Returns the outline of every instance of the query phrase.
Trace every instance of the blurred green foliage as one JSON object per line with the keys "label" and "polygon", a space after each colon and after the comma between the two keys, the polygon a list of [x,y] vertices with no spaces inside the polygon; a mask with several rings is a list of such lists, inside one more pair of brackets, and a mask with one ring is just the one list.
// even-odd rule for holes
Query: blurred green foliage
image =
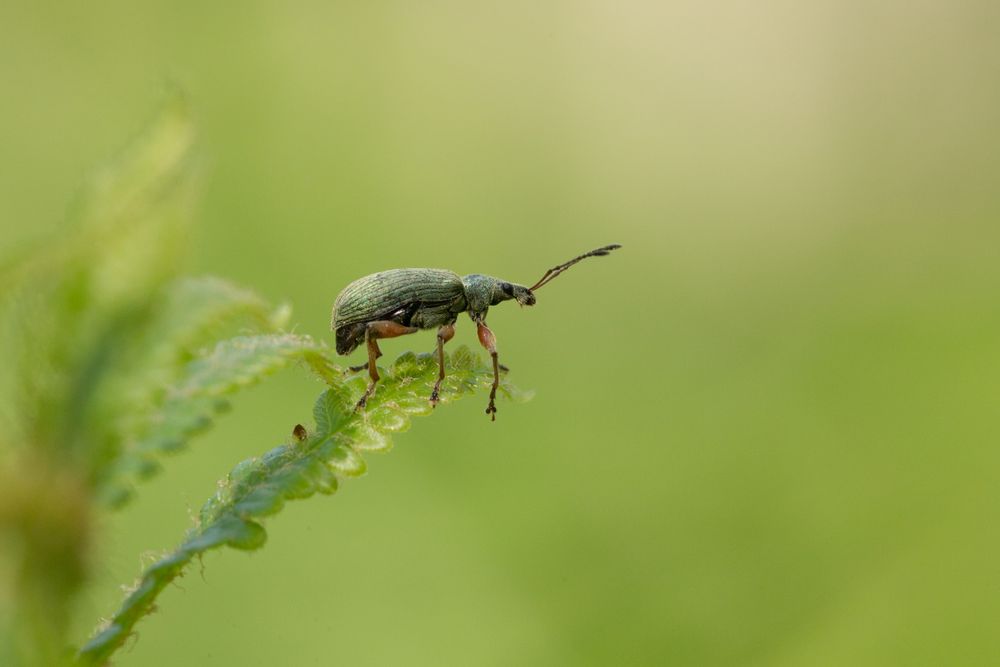
{"label": "blurred green foliage", "polygon": [[[181,545],[146,568],[112,618],[102,622],[77,656],[83,664],[104,664],[134,633],[135,624],[156,609],[156,598],[198,556],[224,545],[246,550],[260,549],[267,534],[258,519],[278,512],[287,500],[335,492],[339,477],[354,477],[366,471],[360,451],[387,449],[389,433],[407,429],[410,415],[431,413],[430,389],[438,378],[436,356],[407,354],[397,360],[364,411],[354,408],[368,381],[365,377],[346,378],[325,346],[306,336],[276,332],[290,313],[286,306],[272,313],[258,296],[216,278],[173,279],[176,251],[182,244],[189,215],[171,215],[190,178],[193,129],[184,99],[175,93],[146,132],[96,177],[86,193],[84,211],[63,236],[13,258],[3,272],[2,329],[10,333],[3,346],[21,370],[4,400],[24,404],[1,430],[22,435],[3,449],[0,494],[0,534],[7,595],[0,623],[0,656],[8,664],[49,665],[69,663],[73,654],[67,631],[69,613],[92,568],[92,519],[102,503],[118,508],[132,496],[132,483],[159,472],[161,455],[178,452],[230,405],[225,397],[294,362],[301,362],[327,386],[314,408],[316,427],[311,434],[298,424],[292,441],[237,465],[205,505]],[[448,356],[442,403],[494,382],[494,372],[463,346]],[[264,333],[219,338],[221,332],[241,324]],[[499,387],[509,397],[521,396],[505,382]]]}
{"label": "blurred green foliage", "polygon": [[[75,599],[93,567],[94,519],[101,500],[116,506],[128,498],[132,471],[147,476],[157,469],[156,449],[145,444],[151,433],[178,433],[169,443],[179,448],[209,407],[187,384],[170,387],[186,367],[197,369],[207,360],[193,359],[201,341],[252,303],[259,312],[260,303],[218,281],[203,280],[195,298],[189,281],[174,282],[175,267],[191,217],[189,206],[193,183],[193,128],[184,98],[174,93],[146,132],[91,179],[64,233],[11,255],[0,272],[0,331],[8,374],[0,403],[11,408],[2,413],[3,444],[0,465],[0,529],[4,600],[0,615],[0,656],[5,664],[60,664],[73,655],[67,633]],[[199,389],[213,385],[195,371]],[[260,375],[263,369],[246,369],[240,373]],[[228,374],[235,385],[240,379],[232,369]],[[207,377],[225,376],[225,367]]]}
{"label": "blurred green foliage", "polygon": [[[281,663],[292,650],[300,663],[405,664],[991,664],[1000,661],[996,515],[999,461],[995,412],[1000,290],[1000,112],[998,8],[994,2],[908,3],[670,3],[429,4],[247,3],[237,8],[202,3],[4,4],[0,10],[0,77],[10,92],[0,110],[0,242],[8,252],[59,230],[68,194],[148,108],[163,76],[177,77],[194,99],[208,164],[189,267],[251,285],[268,300],[294,302],[296,331],[324,337],[332,301],[343,284],[378,269],[418,265],[487,273],[523,283],[570,254],[612,241],[625,245],[619,263],[581,267],[543,292],[535,308],[491,310],[502,361],[538,398],[485,424],[479,406],[465,401],[407,436],[407,446],[372,464],[379,473],[331,502],[293,504],[272,527],[269,546],[248,559],[227,551],[206,557],[206,575],[167,589],[124,664]],[[81,642],[137,569],[136,552],[173,545],[219,477],[267,438],[283,438],[317,388],[280,376],[250,391],[199,447],[147,483],[128,510],[97,521],[99,559],[68,631]],[[386,353],[434,349],[430,334],[386,343]],[[0,615],[11,618],[7,589],[0,591]],[[457,343],[475,341],[460,322]],[[5,448],[26,440],[5,432]]]}
{"label": "blurred green foliage", "polygon": [[174,96],[148,131],[91,180],[73,214],[73,226],[63,234],[11,255],[0,274],[4,367],[9,370],[2,392],[0,483],[0,520],[5,598],[0,614],[0,657],[7,664],[59,664],[71,655],[67,637],[73,601],[87,578],[94,517],[93,497],[121,496],[119,483],[107,474],[126,456],[130,442],[126,422],[140,422],[162,375],[171,369],[150,355],[159,347],[150,343],[159,315],[156,297],[168,288],[185,232],[194,180],[190,161],[193,131],[183,98]]}

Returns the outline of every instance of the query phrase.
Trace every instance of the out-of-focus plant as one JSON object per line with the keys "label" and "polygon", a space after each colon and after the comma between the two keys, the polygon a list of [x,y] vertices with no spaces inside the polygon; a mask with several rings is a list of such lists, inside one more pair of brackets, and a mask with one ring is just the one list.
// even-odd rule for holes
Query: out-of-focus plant
{"label": "out-of-focus plant", "polygon": [[[94,177],[75,207],[67,233],[12,255],[0,268],[0,361],[8,371],[0,376],[0,665],[102,664],[129,637],[136,622],[153,610],[155,597],[194,557],[217,546],[258,549],[266,537],[259,518],[279,511],[286,500],[334,492],[340,479],[360,475],[366,467],[359,451],[388,448],[388,434],[407,428],[410,416],[432,412],[427,397],[437,374],[432,356],[405,354],[388,370],[368,411],[354,412],[352,399],[364,389],[365,377],[349,376],[332,363],[329,348],[309,337],[281,332],[290,309],[270,307],[254,293],[217,278],[178,277],[199,184],[194,129],[184,96],[173,94],[146,131]],[[232,393],[293,362],[310,370],[327,385],[314,406],[314,429],[297,427],[289,441],[236,466],[206,503],[181,545],[145,570],[121,606],[82,649],[72,648],[67,634],[72,605],[94,564],[95,514],[123,507],[140,482],[160,469],[164,455],[182,451],[193,436],[210,426]],[[492,371],[465,347],[451,354],[444,401],[490,384]],[[275,414],[276,434],[295,419]],[[520,395],[505,383],[501,386],[510,397]]]}

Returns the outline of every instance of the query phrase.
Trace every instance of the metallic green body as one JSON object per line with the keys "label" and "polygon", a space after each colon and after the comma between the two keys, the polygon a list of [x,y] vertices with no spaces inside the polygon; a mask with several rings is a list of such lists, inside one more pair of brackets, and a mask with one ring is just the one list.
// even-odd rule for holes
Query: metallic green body
{"label": "metallic green body", "polygon": [[437,348],[439,374],[430,396],[431,407],[438,403],[441,384],[445,378],[444,345],[455,335],[454,323],[461,312],[466,311],[477,327],[477,335],[481,344],[491,355],[493,366],[493,381],[486,413],[495,419],[496,411],[495,401],[501,367],[499,363],[495,337],[485,321],[489,307],[508,300],[516,300],[522,307],[536,304],[535,291],[575,264],[589,257],[604,256],[621,246],[612,244],[584,253],[546,271],[540,280],[529,288],[486,275],[472,274],[461,277],[449,270],[418,268],[395,269],[372,274],[356,280],[343,289],[335,300],[330,325],[335,332],[337,354],[347,355],[365,341],[369,360],[363,365],[349,368],[354,372],[367,368],[371,381],[356,405],[356,410],[365,407],[380,380],[376,361],[381,355],[378,340],[411,334],[420,329],[437,328]]}
{"label": "metallic green body", "polygon": [[483,321],[489,306],[515,297],[520,301],[534,303],[534,298],[525,287],[480,274],[471,274],[462,278],[447,269],[407,268],[388,270],[363,277],[347,285],[337,297],[333,307],[331,327],[336,333],[336,347],[338,354],[347,355],[364,341],[366,328],[369,323],[379,321],[393,321],[404,326],[431,329],[454,323],[461,312],[467,312],[474,321]]}
{"label": "metallic green body", "polygon": [[[506,300],[515,300],[521,305],[535,305],[536,299],[533,292],[584,258],[606,255],[621,246],[613,244],[587,252],[549,270],[531,288],[480,274],[471,274],[461,277],[448,270],[420,268],[393,269],[365,276],[351,283],[338,295],[333,308],[331,326],[336,333],[336,351],[342,355],[347,355],[369,336],[370,346],[369,370],[372,374],[373,382],[367,395],[371,393],[377,378],[373,362],[379,354],[375,339],[412,333],[416,329],[439,328],[454,324],[459,314],[464,311],[478,324],[481,343],[490,349],[496,362],[495,351],[484,336],[492,340],[492,334],[484,324],[488,308]],[[450,338],[453,332],[439,331],[439,347]],[[442,360],[441,378],[444,372]]]}

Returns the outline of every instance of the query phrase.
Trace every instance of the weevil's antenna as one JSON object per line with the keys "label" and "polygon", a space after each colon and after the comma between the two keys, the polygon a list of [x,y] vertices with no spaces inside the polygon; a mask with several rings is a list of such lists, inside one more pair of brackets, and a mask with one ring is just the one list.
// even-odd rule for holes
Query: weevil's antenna
{"label": "weevil's antenna", "polygon": [[566,262],[548,270],[536,284],[529,288],[529,291],[535,291],[549,282],[561,273],[573,265],[586,258],[596,256],[604,256],[610,254],[611,251],[622,247],[618,244],[612,244],[591,251],[576,257]]}

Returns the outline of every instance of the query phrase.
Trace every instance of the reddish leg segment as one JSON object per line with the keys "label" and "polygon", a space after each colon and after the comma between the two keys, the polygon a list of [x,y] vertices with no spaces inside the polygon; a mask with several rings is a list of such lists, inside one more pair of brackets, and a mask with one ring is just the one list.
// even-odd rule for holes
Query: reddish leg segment
{"label": "reddish leg segment", "polygon": [[439,376],[437,381],[434,386],[430,399],[432,407],[435,407],[439,400],[439,392],[441,383],[445,377],[444,356],[444,344],[448,342],[455,334],[454,323],[439,327],[437,335],[439,364]]}
{"label": "reddish leg segment", "polygon": [[374,392],[376,384],[380,378],[375,361],[382,355],[376,340],[382,338],[390,338],[413,333],[419,330],[415,327],[408,327],[392,321],[375,321],[368,324],[365,333],[369,357],[367,364],[371,381],[366,391],[356,405],[355,410],[365,407],[367,400]]}
{"label": "reddish leg segment", "polygon": [[494,379],[490,393],[489,404],[485,413],[491,415],[491,420],[495,421],[495,417],[497,410],[495,406],[495,397],[499,382],[499,372],[498,357],[496,349],[496,340],[494,334],[486,325],[484,321],[477,322],[478,332],[478,337],[482,345],[491,354],[494,373]]}

